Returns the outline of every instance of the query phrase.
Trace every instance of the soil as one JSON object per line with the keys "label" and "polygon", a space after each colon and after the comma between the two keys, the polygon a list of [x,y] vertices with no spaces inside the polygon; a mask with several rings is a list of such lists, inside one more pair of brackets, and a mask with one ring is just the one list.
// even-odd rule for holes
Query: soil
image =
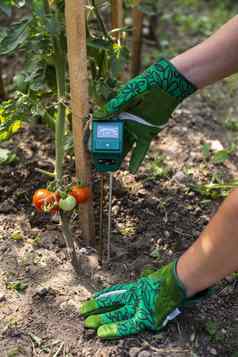
{"label": "soil", "polygon": [[[236,140],[236,133],[226,130],[221,122],[224,114],[223,105],[219,104],[221,95],[229,94],[227,83],[221,83],[208,91],[220,94],[219,98],[212,97],[216,104],[210,102],[208,92],[197,94],[178,109],[168,126],[154,143],[144,165],[137,176],[130,175],[125,169],[114,175],[113,210],[112,257],[110,263],[101,267],[97,265],[87,268],[89,284],[85,284],[83,279],[74,272],[67,258],[65,245],[62,239],[59,225],[50,216],[37,213],[32,207],[31,198],[35,189],[46,185],[47,179],[34,168],[52,169],[53,152],[51,132],[43,126],[38,124],[26,126],[8,142],[1,145],[16,152],[18,159],[16,163],[1,168],[0,179],[1,204],[0,209],[0,247],[1,251],[0,272],[1,276],[0,319],[1,340],[0,345],[0,356],[177,356],[234,356],[238,349],[238,326],[237,277],[233,275],[229,276],[217,285],[217,289],[213,296],[191,308],[159,334],[146,333],[116,341],[103,342],[98,339],[93,331],[83,329],[83,319],[79,316],[79,305],[96,289],[124,280],[130,280],[137,277],[146,265],[159,267],[177,257],[195,240],[217,208],[221,200],[210,200],[189,189],[191,182],[207,182],[211,173],[222,172],[228,178],[236,178],[238,157],[235,153],[221,165],[215,165],[210,161],[205,161],[201,152],[202,143],[218,141],[225,146]],[[158,178],[151,168],[159,153],[166,156],[167,177]],[[73,221],[73,230],[82,247],[80,226],[77,215]],[[26,288],[21,292],[14,289],[13,284],[16,280],[26,284]],[[98,196],[98,180],[95,176],[94,183],[95,196]],[[67,168],[73,175],[73,162],[68,160]],[[188,176],[187,167],[192,172]],[[20,238],[16,240],[17,233]]]}
{"label": "soil", "polygon": [[[159,334],[147,332],[139,335],[112,341],[100,341],[93,331],[85,329],[79,313],[79,305],[96,290],[114,283],[137,278],[147,265],[158,268],[181,255],[198,236],[223,199],[210,199],[191,189],[191,184],[206,183],[216,176],[228,180],[236,178],[238,173],[238,156],[235,151],[224,163],[216,164],[210,159],[205,159],[202,153],[202,145],[209,142],[214,150],[237,142],[237,133],[224,127],[224,118],[237,116],[236,104],[238,99],[232,81],[224,81],[195,95],[178,108],[168,126],[154,142],[142,168],[136,176],[129,174],[125,167],[113,177],[113,207],[112,254],[110,262],[101,266],[97,264],[85,264],[83,276],[75,273],[67,257],[66,247],[56,218],[35,212],[31,202],[33,192],[40,187],[45,187],[48,178],[36,171],[36,167],[52,171],[52,161],[54,157],[53,140],[50,130],[39,124],[25,125],[21,131],[1,147],[9,148],[17,154],[17,161],[7,166],[1,166],[0,181],[0,357],[24,356],[105,357],[158,357],[162,356],[177,357],[238,356],[238,274],[231,274],[218,284],[212,296],[189,308]],[[72,223],[74,235],[78,239],[80,247],[84,247],[80,226],[80,214],[76,213]],[[95,213],[98,218],[99,179],[94,174]],[[162,178],[156,173],[155,165],[159,155],[165,155]],[[73,161],[68,158],[66,167],[70,175],[74,176]]]}

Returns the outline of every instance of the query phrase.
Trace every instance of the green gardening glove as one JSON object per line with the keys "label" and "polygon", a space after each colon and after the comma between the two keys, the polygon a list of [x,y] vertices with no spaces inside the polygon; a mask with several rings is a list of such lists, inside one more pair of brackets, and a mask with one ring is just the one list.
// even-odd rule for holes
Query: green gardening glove
{"label": "green gardening glove", "polygon": [[82,305],[80,309],[80,315],[87,317],[85,323],[85,327],[97,330],[97,335],[102,338],[108,339],[125,336],[145,331],[146,330],[159,331],[166,323],[169,318],[167,316],[186,301],[186,294],[184,286],[179,280],[176,273],[176,262],[172,262],[159,270],[130,283],[115,285],[96,293],[93,298]]}
{"label": "green gardening glove", "polygon": [[124,144],[124,156],[133,148],[129,169],[133,174],[137,171],[145,156],[149,148],[151,141],[159,132],[168,121],[170,116],[178,104],[195,91],[196,87],[185,78],[167,59],[162,59],[157,62],[146,69],[142,74],[135,77],[120,89],[116,97],[111,100],[102,108],[94,113],[94,119],[103,119],[110,118],[121,112],[128,112],[144,119],[149,125],[145,125],[130,121],[126,121]]}

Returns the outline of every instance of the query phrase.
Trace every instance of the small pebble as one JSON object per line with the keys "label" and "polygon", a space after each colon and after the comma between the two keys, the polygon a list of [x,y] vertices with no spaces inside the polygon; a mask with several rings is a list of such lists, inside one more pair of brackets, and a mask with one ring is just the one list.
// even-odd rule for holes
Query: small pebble
{"label": "small pebble", "polygon": [[112,207],[112,213],[116,216],[117,216],[120,210],[120,207],[117,205],[116,205]]}
{"label": "small pebble", "polygon": [[144,189],[140,189],[140,191],[139,189],[137,193],[139,197],[143,197],[147,195],[147,191]]}
{"label": "small pebble", "polygon": [[217,354],[217,352],[215,348],[210,348],[209,351],[212,355],[216,356]]}
{"label": "small pebble", "polygon": [[141,349],[137,347],[133,347],[131,348],[130,348],[129,352],[129,356],[132,357],[137,357],[140,350]]}
{"label": "small pebble", "polygon": [[187,180],[187,176],[181,171],[179,171],[171,178],[174,180],[178,182],[179,183],[183,183]]}
{"label": "small pebble", "polygon": [[50,293],[51,293],[51,289],[49,288],[43,287],[39,287],[41,288],[36,289],[35,295],[38,295],[40,297],[44,297]]}
{"label": "small pebble", "polygon": [[200,214],[202,211],[200,207],[196,207],[194,211],[194,214]]}
{"label": "small pebble", "polygon": [[138,357],[151,357],[152,355],[153,354],[149,351],[141,351],[140,353],[139,351]]}
{"label": "small pebble", "polygon": [[0,302],[2,302],[6,301],[6,296],[4,294],[0,294]]}
{"label": "small pebble", "polygon": [[169,231],[164,231],[164,234],[165,238],[169,238],[170,236],[170,235]]}
{"label": "small pebble", "polygon": [[216,152],[217,151],[223,150],[224,148],[220,141],[218,140],[212,140],[209,142],[211,146],[211,150]]}
{"label": "small pebble", "polygon": [[37,290],[37,294],[41,296],[43,296],[47,295],[48,291],[48,289],[44,287],[45,288],[41,288]]}
{"label": "small pebble", "polygon": [[203,223],[204,224],[209,222],[210,218],[206,215],[202,215],[200,218],[202,224]]}
{"label": "small pebble", "polygon": [[193,342],[194,342],[196,337],[195,333],[192,333],[190,337],[190,341]]}

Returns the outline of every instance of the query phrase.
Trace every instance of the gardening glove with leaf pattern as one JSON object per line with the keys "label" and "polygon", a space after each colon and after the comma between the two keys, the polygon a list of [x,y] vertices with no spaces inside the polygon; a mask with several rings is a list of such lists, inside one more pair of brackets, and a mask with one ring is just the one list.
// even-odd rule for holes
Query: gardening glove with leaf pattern
{"label": "gardening glove with leaf pattern", "polygon": [[130,282],[126,284],[117,284],[96,293],[92,299],[84,303],[80,309],[80,314],[86,318],[84,327],[96,329],[99,337],[107,339],[126,336],[147,330],[158,331],[171,319],[168,315],[174,311],[186,301],[186,292],[184,286],[178,278],[176,272],[176,261],[175,261],[163,267],[158,271],[143,276],[134,282]]}
{"label": "gardening glove with leaf pattern", "polygon": [[162,59],[157,62],[146,69],[142,74],[135,77],[120,89],[116,97],[112,99],[102,108],[94,113],[94,119],[98,120],[101,119],[111,118],[122,112],[128,112],[144,119],[148,123],[146,125],[132,121],[126,121],[124,144],[124,156],[128,153],[135,144],[130,161],[129,169],[133,174],[137,171],[149,148],[151,141],[159,132],[168,121],[170,116],[178,104],[195,91],[196,87],[191,83],[166,59]]}

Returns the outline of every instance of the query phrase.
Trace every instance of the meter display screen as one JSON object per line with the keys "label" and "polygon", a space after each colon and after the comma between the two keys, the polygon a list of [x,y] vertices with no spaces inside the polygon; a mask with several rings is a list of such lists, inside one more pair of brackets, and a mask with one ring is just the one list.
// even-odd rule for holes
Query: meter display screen
{"label": "meter display screen", "polygon": [[118,139],[119,137],[119,128],[117,125],[113,124],[108,125],[102,124],[98,124],[97,127],[97,138]]}

